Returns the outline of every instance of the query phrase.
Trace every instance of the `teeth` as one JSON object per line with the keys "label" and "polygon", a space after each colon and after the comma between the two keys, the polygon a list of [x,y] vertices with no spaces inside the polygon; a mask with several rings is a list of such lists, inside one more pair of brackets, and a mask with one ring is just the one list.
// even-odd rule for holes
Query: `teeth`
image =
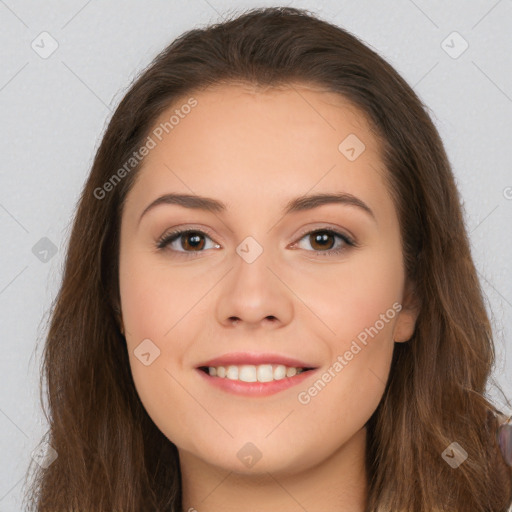
{"label": "teeth", "polygon": [[238,380],[238,375],[239,371],[237,366],[228,366],[227,370],[226,371],[226,377],[231,380]]}
{"label": "teeth", "polygon": [[[251,366],[251,373],[253,368],[255,368],[254,373],[257,378],[257,381],[262,382],[268,382],[277,379],[275,380],[281,379],[279,368],[277,366],[275,372],[271,364],[265,364],[261,365],[256,366],[258,367]],[[284,366],[280,365],[280,368],[285,368]]]}
{"label": "teeth", "polygon": [[231,380],[237,380],[245,382],[269,382],[275,380],[280,380],[286,377],[292,377],[303,372],[304,368],[288,367],[281,365],[263,364],[261,365],[230,365],[226,367],[222,366],[214,367],[208,367],[208,372],[210,376],[216,376],[222,378],[227,378]]}

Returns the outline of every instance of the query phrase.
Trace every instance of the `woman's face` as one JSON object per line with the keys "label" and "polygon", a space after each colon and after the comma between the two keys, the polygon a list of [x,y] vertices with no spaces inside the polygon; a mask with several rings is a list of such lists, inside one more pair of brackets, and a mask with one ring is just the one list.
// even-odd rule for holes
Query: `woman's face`
{"label": "woman's face", "polygon": [[[121,227],[120,270],[121,311],[134,382],[146,410],[159,429],[186,455],[216,466],[239,472],[295,471],[316,465],[364,433],[363,427],[380,402],[388,376],[394,343],[408,340],[413,332],[416,315],[408,306],[398,219],[385,183],[377,142],[363,116],[338,95],[302,86],[257,91],[241,85],[222,85],[182,99],[159,118],[147,142],[148,154],[124,208]],[[215,359],[225,359],[236,352],[240,358],[212,363],[219,375],[225,366],[228,377],[210,376],[198,368]],[[195,201],[171,200],[146,209],[153,201],[166,194],[188,195]],[[158,240],[176,229],[194,231],[170,240],[165,247],[157,248]],[[306,201],[316,194],[338,194],[338,200]],[[292,377],[294,365],[315,368]],[[207,197],[225,206],[214,208],[198,197]]]}

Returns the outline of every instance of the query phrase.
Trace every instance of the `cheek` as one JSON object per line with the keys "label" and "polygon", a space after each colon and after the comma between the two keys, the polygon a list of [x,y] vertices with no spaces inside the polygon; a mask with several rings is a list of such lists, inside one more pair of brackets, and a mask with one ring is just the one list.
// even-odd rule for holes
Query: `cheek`
{"label": "cheek", "polygon": [[[176,369],[181,370],[188,339],[184,331],[187,311],[198,299],[194,299],[194,287],[190,288],[191,276],[184,280],[182,272],[170,272],[163,267],[162,263],[155,262],[155,257],[143,252],[125,248],[120,261],[120,290],[123,320],[125,327],[127,345],[132,376],[137,392],[146,411],[158,428],[172,441],[179,438],[182,444],[188,440],[180,427],[181,421],[192,424],[198,419],[192,415],[200,413],[190,407],[190,397],[180,385],[181,377],[176,377]],[[176,422],[174,415],[176,410],[180,411],[180,422]],[[143,353],[149,353],[149,357],[144,358]]]}
{"label": "cheek", "polygon": [[361,265],[360,272],[355,272],[353,267],[340,270],[338,277],[343,286],[336,287],[332,285],[335,279],[332,275],[328,286],[322,287],[330,292],[322,294],[319,290],[314,296],[309,296],[307,303],[316,305],[318,314],[324,324],[321,339],[329,356],[325,366],[321,368],[316,380],[309,387],[298,390],[297,400],[305,415],[324,420],[318,427],[317,435],[336,437],[336,432],[355,432],[365,424],[380,403],[384,392],[394,349],[393,328],[401,308],[400,304],[402,276],[400,265]]}
{"label": "cheek", "polygon": [[127,333],[131,335],[133,340],[148,337],[162,338],[186,312],[185,306],[190,306],[198,288],[190,285],[199,281],[185,271],[169,272],[169,263],[166,264],[164,260],[160,261],[153,254],[126,249],[121,258],[120,267],[120,290],[123,319]]}
{"label": "cheek", "polygon": [[[340,263],[326,266],[324,270],[320,264],[313,272],[295,272],[295,277],[288,275],[290,282],[294,279],[294,291],[314,314],[302,315],[302,320],[309,324],[309,330],[314,328],[332,349],[343,351],[347,349],[351,341],[369,330],[373,333],[376,339],[390,339],[402,296],[404,277],[401,260],[401,255],[393,246],[376,250],[362,250]],[[374,326],[380,333],[375,335]]]}
{"label": "cheek", "polygon": [[[310,389],[301,389],[303,395],[298,400],[312,416],[328,415],[334,423],[349,424],[351,429],[365,423],[379,403],[385,388],[394,347],[393,329],[399,314],[404,278],[401,255],[394,244],[375,250],[363,251],[342,263],[330,267],[330,272],[317,272],[309,278],[300,277],[300,293],[315,315],[304,315],[307,332],[316,331],[329,356],[316,384]],[[342,404],[342,407],[332,407],[332,404]]]}

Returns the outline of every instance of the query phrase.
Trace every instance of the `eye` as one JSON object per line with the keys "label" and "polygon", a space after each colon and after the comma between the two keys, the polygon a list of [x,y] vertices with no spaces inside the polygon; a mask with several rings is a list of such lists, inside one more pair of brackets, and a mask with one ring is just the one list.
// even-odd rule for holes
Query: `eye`
{"label": "eye", "polygon": [[[211,237],[204,231],[197,229],[189,229],[185,230],[176,230],[165,234],[157,241],[156,246],[160,251],[169,246],[171,251],[178,253],[187,253],[196,254],[210,248],[220,248],[220,245],[213,241]],[[354,247],[358,244],[348,236],[331,229],[319,229],[303,233],[299,241],[291,245],[295,248],[301,241],[305,239],[312,249],[323,256],[335,256],[346,250],[350,246]],[[205,239],[211,240],[212,245],[208,248]],[[336,246],[336,238],[339,240]],[[181,249],[177,247],[181,245]]]}
{"label": "eye", "polygon": [[[214,242],[204,231],[188,229],[190,230],[176,230],[166,234],[159,239],[156,245],[158,249],[163,249],[169,245],[174,252],[203,252],[203,250],[207,244],[203,241],[205,237]],[[220,244],[213,243],[213,247],[220,248]],[[176,245],[180,245],[184,250],[177,249]],[[210,247],[206,247],[207,250]]]}
{"label": "eye", "polygon": [[[356,246],[355,242],[349,237],[332,229],[317,229],[319,230],[310,231],[304,234],[299,241],[292,245],[297,245],[300,241],[305,239],[314,250],[314,252],[325,253],[321,255],[337,255],[346,250],[348,246]],[[338,238],[339,242],[336,247],[335,239]]]}

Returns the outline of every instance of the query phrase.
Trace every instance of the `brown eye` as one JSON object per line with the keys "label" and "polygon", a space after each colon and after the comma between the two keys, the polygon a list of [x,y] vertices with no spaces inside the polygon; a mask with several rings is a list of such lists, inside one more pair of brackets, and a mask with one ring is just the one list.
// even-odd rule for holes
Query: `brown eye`
{"label": "brown eye", "polygon": [[[157,242],[157,249],[163,249],[168,245],[170,250],[174,252],[185,253],[203,252],[210,247],[205,247],[207,239],[211,241],[211,239],[207,234],[199,230],[184,230],[180,231],[175,231],[165,235]],[[211,244],[216,248],[221,247],[217,244]]]}
{"label": "brown eye", "polygon": [[[307,240],[313,251],[326,256],[331,255],[336,255],[346,250],[351,246],[355,247],[356,243],[352,239],[347,236],[330,229],[322,229],[305,233],[298,243],[299,245],[302,240]],[[340,240],[336,245],[336,239]]]}
{"label": "brown eye", "polygon": [[188,232],[183,234],[179,237],[182,243],[182,247],[186,249],[195,250],[201,250],[205,244],[201,234],[194,232]]}
{"label": "brown eye", "polygon": [[309,238],[311,245],[314,249],[322,250],[331,249],[335,242],[334,237],[332,233],[327,231],[317,231],[309,234]]}

